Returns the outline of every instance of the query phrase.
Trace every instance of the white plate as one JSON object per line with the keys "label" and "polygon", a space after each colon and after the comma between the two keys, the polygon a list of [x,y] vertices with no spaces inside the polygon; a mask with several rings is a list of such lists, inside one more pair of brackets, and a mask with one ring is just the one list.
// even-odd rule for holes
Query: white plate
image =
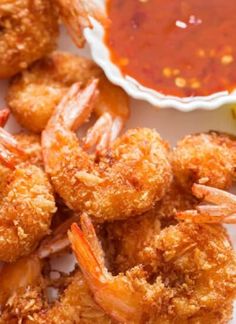
{"label": "white plate", "polygon": [[[222,108],[212,111],[208,111],[198,110],[186,113],[181,112],[173,109],[162,109],[158,111],[152,106],[146,102],[143,101],[131,100],[131,117],[127,124],[127,128],[142,126],[153,128],[156,128],[163,138],[167,139],[172,145],[175,145],[176,141],[187,134],[212,130],[224,131],[232,133],[236,135],[236,121],[233,117],[231,109]],[[90,54],[88,48],[79,51],[72,43],[64,29],[62,29],[59,45],[59,49],[84,55],[90,57]],[[0,81],[0,107],[4,107],[4,98],[7,87],[7,81]],[[13,117],[11,117],[6,128],[14,133],[20,129]],[[236,226],[228,226],[235,249],[236,247]],[[232,323],[236,324],[236,311]]]}

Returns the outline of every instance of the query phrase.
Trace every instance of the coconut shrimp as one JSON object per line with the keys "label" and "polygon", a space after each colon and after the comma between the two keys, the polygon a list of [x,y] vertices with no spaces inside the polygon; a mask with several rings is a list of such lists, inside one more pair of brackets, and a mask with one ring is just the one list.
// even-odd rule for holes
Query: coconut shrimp
{"label": "coconut shrimp", "polygon": [[57,11],[53,7],[51,1],[45,0],[35,0],[31,1],[27,0],[1,0],[0,7],[0,27],[1,31],[0,36],[0,55],[1,59],[0,64],[0,79],[9,77],[24,69],[31,63],[47,54],[55,48],[58,32]]}
{"label": "coconut shrimp", "polygon": [[188,210],[180,212],[176,215],[179,219],[198,223],[219,223],[236,224],[236,196],[232,194],[222,190],[210,187],[204,185],[194,184],[192,190],[194,195],[200,200],[202,200],[210,204],[200,204],[193,210]]}
{"label": "coconut shrimp", "polygon": [[[115,276],[108,272],[103,262],[97,258],[95,252],[100,244],[87,239],[88,234],[84,234],[76,224],[72,225],[69,237],[80,267],[97,303],[101,308],[115,320],[121,323],[214,323],[226,323],[232,317],[232,306],[236,291],[236,257],[225,230],[219,225],[208,226],[195,224],[180,223],[166,228],[155,236],[155,246],[153,253],[159,266],[154,276],[145,272],[141,266],[137,266]],[[88,232],[92,225],[88,217],[84,214],[81,219]]]}
{"label": "coconut shrimp", "polygon": [[110,136],[107,140],[107,145],[114,140],[121,130],[129,116],[129,106],[128,97],[121,88],[110,83],[100,68],[92,61],[86,58],[63,52],[55,52],[50,55],[40,60],[19,75],[13,78],[8,91],[7,100],[9,107],[16,118],[21,125],[31,131],[39,133],[44,129],[56,106],[68,90],[71,85],[76,82],[81,82],[82,85],[86,85],[88,81],[95,77],[99,79],[98,89],[99,93],[94,109],[95,113],[99,118],[96,124],[89,133],[86,142],[87,147],[91,147],[100,141],[105,130],[109,124],[110,130]]}
{"label": "coconut shrimp", "polygon": [[67,286],[61,294],[60,298],[51,305],[48,301],[46,290],[49,285],[57,284],[56,282],[44,275],[44,268],[47,267],[48,262],[40,256],[37,251],[28,256],[22,258],[13,263],[4,265],[0,272],[0,300],[1,310],[0,323],[35,323],[39,324],[48,323],[84,323],[88,324],[95,321],[102,324],[107,323],[111,324],[112,320],[97,305],[94,301],[91,293],[85,281],[81,272],[77,270],[66,277],[60,277],[59,287],[63,286]]}
{"label": "coconut shrimp", "polygon": [[127,220],[115,221],[110,223],[104,224],[102,242],[107,254],[109,254],[108,260],[112,260],[109,265],[113,273],[124,272],[138,264],[142,264],[147,269],[156,269],[156,262],[155,253],[153,254],[155,242],[155,238],[164,227],[178,223],[175,217],[177,212],[193,209],[197,205],[198,201],[194,196],[185,192],[173,181],[169,189],[161,201],[156,204],[152,209],[142,215]]}
{"label": "coconut shrimp", "polygon": [[[42,134],[42,143],[45,168],[51,179],[55,190],[62,198],[68,207],[76,211],[85,211],[99,221],[119,219],[125,218],[142,213],[151,208],[155,202],[161,199],[165,193],[172,179],[172,172],[168,157],[169,152],[167,143],[162,140],[158,133],[154,130],[143,128],[130,130],[120,138],[116,140],[100,159],[96,156],[87,153],[79,143],[73,131],[86,120],[92,109],[93,100],[96,93],[96,81],[92,81],[85,89],[81,90],[79,84],[74,84],[66,95],[58,105],[46,128]],[[104,140],[107,134],[104,133]]]}
{"label": "coconut shrimp", "polygon": [[48,233],[52,216],[56,210],[55,205],[54,197],[52,193],[52,189],[47,177],[42,169],[30,163],[26,152],[21,147],[15,138],[1,128],[0,131],[0,202],[0,211],[1,215],[0,230],[0,260],[8,262],[12,262],[18,258],[31,252],[42,238]]}
{"label": "coconut shrimp", "polygon": [[236,141],[232,136],[221,133],[211,132],[187,136],[178,143],[173,153],[173,171],[180,185],[189,191],[195,182],[215,187],[221,189],[226,189],[230,187],[235,176],[235,163]]}

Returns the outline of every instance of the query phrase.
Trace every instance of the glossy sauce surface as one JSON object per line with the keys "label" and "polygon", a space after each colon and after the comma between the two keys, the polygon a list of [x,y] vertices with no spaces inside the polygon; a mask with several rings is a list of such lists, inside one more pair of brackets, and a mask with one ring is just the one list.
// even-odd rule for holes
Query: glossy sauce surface
{"label": "glossy sauce surface", "polygon": [[108,0],[107,9],[110,22],[106,31],[105,40],[110,50],[112,61],[119,66],[124,75],[128,75],[136,79],[142,84],[164,94],[181,97],[196,96],[203,96],[226,90],[231,91],[236,88],[236,0]]}

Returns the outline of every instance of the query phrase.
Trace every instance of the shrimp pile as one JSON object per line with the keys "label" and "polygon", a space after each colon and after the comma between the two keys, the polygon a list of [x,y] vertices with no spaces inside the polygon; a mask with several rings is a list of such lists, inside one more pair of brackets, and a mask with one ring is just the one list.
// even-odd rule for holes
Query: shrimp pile
{"label": "shrimp pile", "polygon": [[29,66],[31,63],[52,51],[55,47],[58,34],[58,17],[57,10],[52,6],[52,2],[48,0],[1,0],[0,5],[0,58],[0,79],[9,77]]}
{"label": "shrimp pile", "polygon": [[12,264],[5,264],[0,272],[0,302],[2,313],[0,323],[37,323],[41,324],[46,323],[90,323],[95,320],[99,323],[106,323],[111,324],[112,321],[107,314],[96,304],[80,270],[76,269],[72,273],[61,279],[60,285],[64,291],[59,300],[53,305],[50,304],[46,295],[46,288],[52,283],[49,277],[44,275],[43,271],[48,262],[44,259],[40,258],[36,250],[36,252],[20,259]]}
{"label": "shrimp pile", "polygon": [[153,254],[153,260],[156,264],[155,274],[145,271],[141,265],[137,265],[123,273],[113,276],[106,268],[104,261],[99,257],[102,253],[97,252],[100,244],[91,232],[93,228],[89,218],[84,214],[82,220],[85,231],[81,231],[77,225],[73,223],[69,236],[80,267],[98,305],[115,320],[122,323],[190,323],[225,323],[230,319],[232,303],[236,292],[236,263],[235,254],[232,250],[226,231],[220,226],[216,225],[212,226],[181,223],[166,228],[154,234],[152,243],[149,247]]}
{"label": "shrimp pile", "polygon": [[[13,135],[3,129],[8,120],[9,109],[0,110],[0,261],[4,262],[0,272],[0,323],[80,323],[88,324],[97,323],[168,324],[175,323],[224,324],[230,321],[236,296],[236,256],[226,230],[221,223],[236,223],[236,197],[224,190],[229,189],[235,178],[235,138],[228,134],[213,132],[189,135],[180,141],[174,149],[153,129],[137,127],[120,134],[129,116],[128,97],[123,90],[109,82],[100,68],[92,60],[62,52],[47,53],[53,48],[57,26],[57,11],[47,10],[27,32],[33,35],[36,24],[39,35],[41,23],[46,19],[44,28],[45,38],[40,36],[45,46],[28,44],[32,47],[30,60],[24,59],[26,68],[11,80],[7,96],[7,103],[15,117],[26,130]],[[84,42],[81,33],[84,26],[89,24],[87,15],[94,11],[94,2],[56,0],[60,13],[78,46]],[[73,251],[77,261],[74,269],[69,274],[55,272],[51,262],[54,256],[72,255]],[[58,298],[53,301],[48,292],[52,287],[57,288]],[[14,10],[30,4],[26,0],[16,3]],[[51,3],[38,0],[37,5],[50,8]],[[10,70],[2,72],[0,62],[0,77],[13,74]],[[93,119],[82,137],[81,133],[93,114]],[[7,8],[7,0],[0,5],[0,18],[2,7]],[[14,74],[23,68],[16,67],[12,64]],[[32,17],[30,11],[27,15],[29,22]],[[30,62],[39,58],[33,65],[28,66]],[[34,17],[39,13],[32,10]],[[33,0],[31,9],[37,3]],[[34,57],[34,49],[39,55]]]}

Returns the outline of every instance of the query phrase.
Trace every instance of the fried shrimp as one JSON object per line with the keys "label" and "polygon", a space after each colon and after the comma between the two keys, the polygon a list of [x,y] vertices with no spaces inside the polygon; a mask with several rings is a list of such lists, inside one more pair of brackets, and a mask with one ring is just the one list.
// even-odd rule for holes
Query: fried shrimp
{"label": "fried shrimp", "polygon": [[194,184],[192,190],[194,195],[200,199],[204,201],[209,203],[209,205],[205,204],[199,204],[195,210],[188,210],[180,212],[176,215],[179,219],[189,221],[196,223],[219,223],[236,224],[236,196],[232,194],[216,188],[210,187],[204,185]]}
{"label": "fried shrimp", "polygon": [[99,79],[99,86],[98,84],[99,94],[94,109],[95,112],[100,118],[87,139],[87,147],[99,141],[102,135],[104,128],[112,121],[110,142],[118,135],[129,115],[129,108],[128,97],[120,87],[114,85],[109,82],[100,68],[92,61],[86,58],[63,52],[55,52],[50,55],[38,61],[20,74],[13,78],[8,91],[7,100],[9,107],[19,123],[24,127],[34,132],[40,132],[44,129],[56,106],[73,83],[80,81],[82,85],[86,85],[88,81],[95,77]]}
{"label": "fried shrimp", "polygon": [[149,247],[152,246],[154,242],[153,238],[159,234],[161,230],[161,222],[154,208],[151,211],[147,212],[143,215],[138,216],[125,220],[112,222],[105,225],[105,229],[103,229],[103,233],[102,242],[108,256],[109,268],[114,274],[127,271],[128,269],[140,264],[149,269],[154,269],[156,265],[155,258],[155,253],[153,256],[153,249]]}
{"label": "fried shrimp", "polygon": [[0,160],[2,163],[0,166],[0,211],[1,215],[0,230],[0,260],[8,262],[12,262],[18,258],[31,252],[42,238],[49,232],[49,228],[52,216],[56,209],[51,186],[45,174],[41,168],[31,164],[26,153],[21,147],[15,138],[1,128],[0,131]]}
{"label": "fried shrimp", "polygon": [[103,225],[103,245],[109,256],[108,260],[112,260],[109,265],[113,273],[123,272],[141,263],[146,269],[156,269],[156,260],[153,246],[155,245],[155,238],[164,227],[178,223],[175,217],[177,212],[193,209],[199,201],[191,195],[184,192],[174,181],[161,201],[156,204],[152,209],[142,215],[125,220],[111,222]]}
{"label": "fried shrimp", "polygon": [[48,301],[46,290],[48,286],[55,283],[44,275],[46,265],[44,260],[38,257],[37,252],[26,257],[21,258],[14,263],[4,265],[0,272],[0,300],[1,310],[0,323],[32,323],[43,324],[48,323],[52,324],[61,323],[78,323],[91,324],[95,321],[100,324],[111,324],[112,320],[97,305],[94,301],[91,293],[83,277],[82,273],[78,270],[64,278],[60,278],[62,282],[59,286],[67,286],[58,300],[51,304]]}
{"label": "fried shrimp", "polygon": [[86,238],[92,225],[87,216],[83,215],[82,220],[87,228],[86,236],[75,223],[73,224],[69,236],[80,267],[98,305],[115,320],[124,323],[212,323],[225,323],[232,317],[232,306],[236,291],[236,258],[231,246],[227,235],[223,227],[216,225],[211,226],[182,223],[166,228],[156,235],[153,250],[156,260],[159,265],[154,276],[144,271],[141,266],[137,266],[115,276],[108,272],[103,262],[98,259],[94,253],[99,245],[94,237],[94,242]]}
{"label": "fried shrimp", "polygon": [[68,207],[76,211],[85,211],[100,221],[127,218],[144,212],[152,207],[154,203],[162,198],[172,180],[172,172],[168,157],[168,146],[155,130],[143,128],[130,130],[124,135],[113,143],[103,156],[99,157],[87,153],[79,143],[73,131],[86,120],[92,109],[92,105],[96,91],[96,81],[92,81],[83,91],[78,84],[73,85],[66,96],[62,100],[57,107],[46,128],[42,134],[42,143],[45,168],[51,179],[55,190],[62,198]]}
{"label": "fried shrimp", "polygon": [[173,171],[180,185],[188,190],[192,187],[193,183],[199,183],[223,189],[229,188],[231,185],[235,175],[235,163],[236,141],[230,135],[213,132],[208,133],[203,133],[195,135],[188,135],[178,143],[173,153]]}
{"label": "fried shrimp", "polygon": [[0,5],[0,58],[0,79],[9,77],[24,69],[31,63],[47,54],[55,48],[58,32],[57,11],[53,8],[51,0],[1,0]]}

